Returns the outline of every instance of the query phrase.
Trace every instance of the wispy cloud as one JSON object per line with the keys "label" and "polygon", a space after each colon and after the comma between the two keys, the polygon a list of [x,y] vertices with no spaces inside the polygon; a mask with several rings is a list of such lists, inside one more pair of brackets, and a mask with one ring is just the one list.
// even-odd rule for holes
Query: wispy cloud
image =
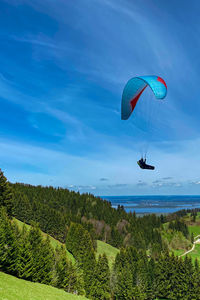
{"label": "wispy cloud", "polygon": [[193,185],[199,185],[200,183],[200,181],[191,181],[190,184]]}
{"label": "wispy cloud", "polygon": [[66,188],[77,191],[84,190],[88,191],[93,190],[97,189],[96,188],[96,186],[86,185],[78,185],[80,186],[74,185],[67,185]]}
{"label": "wispy cloud", "polygon": [[26,37],[11,36],[9,37],[10,39],[18,42],[27,43],[39,46],[43,46],[49,48],[51,48],[59,50],[67,50],[67,44],[66,47],[56,44],[54,40],[49,38],[46,36],[39,34],[41,35],[34,36],[30,35]]}

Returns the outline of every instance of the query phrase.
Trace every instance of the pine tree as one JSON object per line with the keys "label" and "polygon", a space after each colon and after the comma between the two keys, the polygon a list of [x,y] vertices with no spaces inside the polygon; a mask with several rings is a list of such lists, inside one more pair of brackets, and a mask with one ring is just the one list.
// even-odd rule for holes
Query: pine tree
{"label": "pine tree", "polygon": [[15,230],[13,225],[12,225],[10,220],[7,215],[6,210],[3,206],[1,209],[0,207],[0,266],[1,270],[8,272],[14,275],[16,274],[16,268],[15,264],[18,250],[16,237],[15,236]]}
{"label": "pine tree", "polygon": [[129,261],[130,256],[126,254],[128,253],[126,249],[121,249],[120,253],[117,254],[115,261],[114,267],[115,277],[116,275],[114,290],[114,298],[117,299],[136,299],[138,298],[133,298],[137,296],[138,290],[136,286],[135,285],[135,281],[132,270],[132,266]]}
{"label": "pine tree", "polygon": [[28,236],[27,231],[25,225],[24,225],[22,230],[21,235],[18,241],[18,247],[19,247],[17,259],[16,264],[17,271],[17,275],[20,279],[21,278],[28,280],[31,280],[32,278],[31,274],[32,276],[33,262],[33,258],[31,250],[31,245],[29,239],[28,241]]}
{"label": "pine tree", "polygon": [[119,300],[126,299],[130,300],[135,298],[132,296],[136,295],[137,291],[136,290],[133,286],[132,274],[131,273],[130,267],[127,263],[127,266],[126,266],[119,271],[119,269],[117,273],[117,281],[116,283],[114,295],[115,295],[115,299]]}
{"label": "pine tree", "polygon": [[79,256],[81,256],[81,254],[79,254],[79,243],[80,239],[83,234],[84,230],[82,226],[83,225],[77,224],[72,222],[68,231],[66,239],[66,247],[68,251],[70,251],[79,261]]}
{"label": "pine tree", "polygon": [[[90,296],[89,295],[91,291],[91,286],[93,281],[94,275],[94,271],[96,267],[96,263],[94,250],[91,247],[88,249],[85,248],[85,255],[86,256],[82,257],[82,264],[84,283],[84,287],[86,292],[86,296]],[[88,235],[86,232],[83,237],[84,241],[85,239],[85,244],[87,240],[89,245],[92,246],[92,244],[91,240],[88,239]],[[83,246],[83,245],[84,244],[80,245]],[[83,250],[83,247],[82,248]]]}
{"label": "pine tree", "polygon": [[194,241],[194,235],[192,231],[191,238],[191,242],[193,245]]}
{"label": "pine tree", "polygon": [[171,275],[173,272],[172,267],[170,263],[170,258],[168,253],[164,254],[166,255],[161,256],[156,264],[155,271],[154,291],[155,295],[158,297],[163,298],[170,299],[172,286],[171,279]]}
{"label": "pine tree", "polygon": [[146,260],[142,258],[138,261],[137,268],[137,287],[139,292],[140,298],[141,299],[145,299],[146,295],[146,293],[148,286],[148,269],[147,260]]}
{"label": "pine tree", "polygon": [[116,229],[114,228],[116,227],[112,227],[111,229],[111,233],[109,241],[110,244],[115,247],[121,247],[122,245],[122,237],[118,230]]}
{"label": "pine tree", "polygon": [[50,240],[48,235],[47,238],[43,241],[40,249],[39,258],[39,266],[40,266],[38,274],[38,278],[39,282],[46,284],[50,284],[52,279],[52,272],[54,261],[54,255],[52,247],[50,243]]}
{"label": "pine tree", "polygon": [[30,242],[31,248],[31,254],[33,258],[33,266],[31,274],[32,281],[36,282],[40,282],[43,280],[42,269],[43,249],[42,251],[43,245],[43,241],[40,229],[39,229],[38,225],[34,224],[34,227],[31,227],[31,228],[28,235],[28,241]]}
{"label": "pine tree", "polygon": [[24,194],[20,192],[15,192],[15,199],[13,209],[13,215],[17,217],[20,221],[21,220],[26,223],[29,223],[31,219],[32,211],[31,205],[29,199],[28,201],[28,197]]}
{"label": "pine tree", "polygon": [[0,206],[2,206],[6,207],[7,213],[10,217],[12,215],[13,201],[13,196],[11,188],[9,184],[9,183],[0,168]]}
{"label": "pine tree", "polygon": [[69,262],[66,255],[66,251],[63,246],[61,249],[57,249],[56,252],[56,269],[57,277],[56,286],[63,289],[67,292],[72,293],[77,293],[81,295],[85,294],[83,286],[84,284],[82,279],[82,275],[78,273],[78,271],[75,266],[74,267],[70,261]]}
{"label": "pine tree", "polygon": [[98,263],[97,264],[94,272],[94,276],[90,291],[90,295],[88,296],[92,299],[94,299],[105,300],[110,299],[110,274],[107,257],[106,256],[104,253],[101,257],[101,254],[98,259]]}
{"label": "pine tree", "polygon": [[96,266],[95,254],[93,246],[92,240],[88,231],[84,229],[83,225],[72,223],[69,228],[66,240],[66,248],[70,251],[71,251],[74,256],[77,260],[79,264],[83,271],[84,285],[87,297],[90,293],[90,290],[92,282],[93,282],[94,270]]}
{"label": "pine tree", "polygon": [[148,262],[148,272],[147,285],[147,289],[146,291],[147,295],[147,299],[153,299],[155,298],[154,289],[155,272],[155,261],[151,258]]}
{"label": "pine tree", "polygon": [[196,213],[195,212],[191,215],[193,216],[192,221],[192,222],[196,222]]}
{"label": "pine tree", "polygon": [[195,260],[195,269],[198,273],[199,269],[199,263],[197,257]]}

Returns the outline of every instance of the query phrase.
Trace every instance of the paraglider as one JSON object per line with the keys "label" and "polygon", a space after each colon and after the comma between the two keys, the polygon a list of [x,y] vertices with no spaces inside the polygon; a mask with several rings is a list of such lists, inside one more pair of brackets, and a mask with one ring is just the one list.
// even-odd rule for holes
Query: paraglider
{"label": "paraglider", "polygon": [[[143,76],[135,77],[129,80],[125,86],[123,92],[122,96],[121,111],[121,119],[123,120],[127,120],[131,115],[135,109],[137,103],[145,89],[149,86],[154,94],[155,98],[159,99],[163,99],[166,97],[167,91],[167,86],[164,80],[160,77],[153,75],[151,76]],[[144,160],[143,157],[137,162],[141,169],[148,169],[153,170],[156,168],[154,167],[146,164],[146,157]]]}
{"label": "paraglider", "polygon": [[146,164],[146,157],[145,159],[141,158],[138,162],[137,160],[137,164],[141,167],[139,168],[144,169],[154,170],[155,168],[156,167]]}

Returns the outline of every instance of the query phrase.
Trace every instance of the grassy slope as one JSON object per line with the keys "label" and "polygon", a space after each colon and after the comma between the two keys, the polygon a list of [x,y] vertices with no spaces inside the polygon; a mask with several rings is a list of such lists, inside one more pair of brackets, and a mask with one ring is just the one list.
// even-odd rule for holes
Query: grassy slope
{"label": "grassy slope", "polygon": [[116,248],[108,244],[107,244],[104,242],[97,240],[97,256],[101,254],[105,253],[108,259],[109,265],[111,268],[113,264],[116,256],[117,254],[118,252],[119,254],[119,249]]}
{"label": "grassy slope", "polygon": [[195,236],[200,235],[200,226],[198,225],[189,225],[188,227],[190,234],[193,233],[194,235]]}
{"label": "grassy slope", "polygon": [[200,261],[200,244],[196,244],[195,247],[195,249],[187,255],[191,257],[193,262],[194,262],[197,257],[199,263]]}
{"label": "grassy slope", "polygon": [[180,249],[176,249],[178,250],[173,250],[173,252],[175,256],[179,256],[183,254],[185,251],[186,250]]}
{"label": "grassy slope", "polygon": [[[65,245],[60,242],[52,237],[50,236],[49,236],[51,244],[54,249],[57,247],[61,247],[62,244],[65,248]],[[25,225],[28,231],[30,229],[30,225],[24,223],[19,220],[18,220],[14,218],[14,220],[17,224],[20,229],[22,229],[23,225]],[[75,263],[75,260],[72,254],[66,250],[68,259],[72,261],[72,263]],[[45,238],[49,235],[47,234],[43,232],[42,233],[42,234]]]}
{"label": "grassy slope", "polygon": [[16,278],[16,277],[0,272],[0,299],[9,300],[77,300],[81,300],[88,299],[82,296],[78,296],[68,293],[64,292],[63,290],[51,287],[43,284],[35,283]]}
{"label": "grassy slope", "polygon": [[196,236],[200,234],[200,212],[197,213],[195,224],[193,221],[192,223],[192,218],[189,213],[183,218],[186,223],[187,223],[190,234],[193,233],[195,237]]}
{"label": "grassy slope", "polygon": [[[186,217],[185,215],[183,218],[183,220],[187,223],[189,232],[190,234],[193,233],[194,235],[194,237],[198,235],[200,235],[200,212],[197,213],[196,221],[195,223],[191,221],[191,215],[189,212]],[[196,244],[195,247],[195,249],[191,252],[187,254],[187,255],[191,257],[193,262],[194,262],[196,258],[197,258],[200,263],[200,244]],[[174,254],[176,255],[180,255],[184,253],[185,251],[183,249],[179,249],[177,250],[173,250]]]}
{"label": "grassy slope", "polygon": [[[98,256],[99,255],[105,253],[107,257],[109,262],[109,266],[111,267],[114,262],[116,256],[119,251],[120,250],[110,245],[98,240],[97,243],[97,258]],[[52,237],[50,236],[49,236],[51,244],[54,249],[57,247],[60,247],[62,244],[65,248],[65,245],[60,242]],[[27,228],[28,231],[30,229],[30,225],[24,223],[14,218],[14,220],[17,224],[21,230],[24,224]],[[75,259],[74,259],[73,255],[66,250],[68,258],[74,263],[75,263]],[[47,234],[43,232],[42,231],[42,235],[47,238]]]}
{"label": "grassy slope", "polygon": [[167,230],[167,227],[166,229],[162,231],[162,236],[163,240],[168,246],[171,252],[172,251],[173,251],[175,255],[180,255],[184,253],[184,252],[192,247],[190,240],[186,239],[181,232],[174,232],[170,230]]}

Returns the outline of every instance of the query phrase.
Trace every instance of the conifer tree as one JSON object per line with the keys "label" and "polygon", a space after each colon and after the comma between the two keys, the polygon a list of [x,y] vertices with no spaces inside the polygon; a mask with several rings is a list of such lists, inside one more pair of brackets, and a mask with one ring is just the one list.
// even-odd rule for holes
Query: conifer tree
{"label": "conifer tree", "polygon": [[82,225],[78,224],[72,223],[69,228],[66,240],[66,247],[69,251],[73,252],[72,253],[78,261],[79,265],[83,270],[84,286],[86,293],[87,297],[90,293],[90,290],[92,282],[93,282],[94,270],[96,266],[95,254],[92,241],[90,235],[87,230],[84,229]]}
{"label": "conifer tree", "polygon": [[198,260],[196,258],[195,263],[195,268],[192,280],[193,280],[193,288],[191,292],[192,296],[192,299],[195,299],[195,296],[200,295],[200,272]]}
{"label": "conifer tree", "polygon": [[137,289],[134,284],[133,271],[132,273],[131,266],[127,253],[125,249],[121,249],[120,253],[118,253],[116,257],[114,266],[114,270],[116,277],[115,281],[114,294],[115,299],[135,299],[132,297],[138,293]]}
{"label": "conifer tree", "polygon": [[199,263],[196,257],[195,262],[195,269],[198,273],[199,269]]}
{"label": "conifer tree", "polygon": [[17,271],[17,275],[20,279],[21,278],[28,280],[31,280],[32,278],[33,260],[33,256],[31,250],[31,245],[29,240],[28,239],[28,234],[25,225],[24,225],[20,236],[18,240],[18,254],[16,264]]}
{"label": "conifer tree", "polygon": [[151,258],[148,262],[148,270],[147,287],[146,292],[148,300],[149,299],[154,299],[155,297],[154,292],[154,288],[155,272],[155,261]]}
{"label": "conifer tree", "polygon": [[194,235],[192,231],[191,238],[191,242],[193,245],[194,241]]}
{"label": "conifer tree", "polygon": [[79,224],[73,223],[73,221],[70,225],[67,235],[66,240],[66,247],[78,260],[78,256],[79,240],[84,231],[82,226]]}
{"label": "conifer tree", "polygon": [[171,274],[173,273],[172,267],[170,263],[170,258],[168,253],[164,254],[166,255],[161,256],[156,264],[155,271],[155,277],[154,288],[154,292],[157,297],[163,298],[170,299],[172,286],[171,278]]}
{"label": "conifer tree", "polygon": [[136,283],[139,293],[140,291],[140,299],[145,298],[147,289],[148,289],[148,269],[147,260],[146,260],[142,258],[138,261],[137,266],[137,285]]}
{"label": "conifer tree", "polygon": [[187,273],[185,264],[182,258],[177,259],[176,257],[176,261],[174,264],[175,272],[174,270],[173,278],[174,282],[173,291],[173,296],[177,298],[178,299],[187,299],[187,295],[188,297],[188,299],[194,299],[189,297],[190,293],[190,286],[189,281],[190,283],[191,278],[193,278],[193,272],[189,274]]}
{"label": "conifer tree", "polygon": [[[44,278],[43,264],[44,252],[46,252],[46,248],[43,242],[42,236],[39,228],[38,225],[34,225],[34,227],[31,227],[30,231],[29,232],[28,239],[30,243],[31,247],[31,251],[33,258],[33,266],[31,274],[32,280],[36,282],[45,282],[46,284],[46,280]],[[43,248],[44,246],[44,250],[43,252]]]}
{"label": "conifer tree", "polygon": [[96,267],[96,264],[95,253],[93,249],[92,242],[88,232],[86,231],[85,231],[81,239],[80,243],[81,263],[83,271],[83,275],[84,281],[85,286],[86,296],[90,296],[89,295],[91,291],[91,285],[93,281],[94,275],[94,271]]}
{"label": "conifer tree", "polygon": [[114,228],[116,227],[112,227],[111,229],[111,233],[109,241],[110,244],[115,247],[121,247],[122,245],[122,237],[118,230],[116,229]]}
{"label": "conifer tree", "polygon": [[43,241],[42,242],[42,247],[40,248],[39,263],[40,265],[38,277],[40,282],[46,284],[50,284],[52,279],[52,272],[54,261],[54,255],[52,247],[50,243],[50,240],[48,235],[47,238]]}
{"label": "conifer tree", "polygon": [[27,196],[24,194],[20,192],[15,192],[15,199],[13,207],[13,215],[17,217],[20,221],[21,220],[26,223],[29,223],[31,219],[32,214],[32,210],[31,205],[29,201]]}
{"label": "conifer tree", "polygon": [[119,300],[124,299],[134,299],[134,295],[135,297],[137,293],[136,288],[133,287],[133,283],[132,276],[130,268],[130,267],[128,264],[122,268],[120,273],[118,269],[117,276],[117,280],[115,288],[115,294],[114,292],[115,298],[115,299]]}
{"label": "conifer tree", "polygon": [[9,183],[0,168],[0,206],[2,206],[6,207],[7,213],[10,217],[12,215],[13,201],[13,196],[11,188],[9,184]]}
{"label": "conifer tree", "polygon": [[56,252],[56,267],[57,279],[56,286],[63,289],[68,292],[71,293],[77,293],[81,295],[85,295],[84,287],[83,289],[84,284],[82,278],[82,274],[78,272],[77,268],[71,264],[73,263],[67,260],[66,251],[63,246],[61,249],[57,249]]}
{"label": "conifer tree", "polygon": [[105,254],[101,255],[103,256],[99,255],[98,262],[95,269],[94,274],[93,281],[91,287],[91,291],[89,296],[91,299],[95,299],[104,300],[110,299],[110,274],[107,257],[106,256]]}
{"label": "conifer tree", "polygon": [[16,268],[15,264],[17,255],[18,248],[17,246],[17,242],[14,231],[14,226],[12,225],[10,220],[7,215],[6,210],[3,206],[1,209],[0,207],[0,266],[1,270],[8,272],[14,275],[16,274]]}
{"label": "conifer tree", "polygon": [[195,212],[191,215],[193,216],[192,221],[192,222],[196,222],[196,216],[197,214]]}

